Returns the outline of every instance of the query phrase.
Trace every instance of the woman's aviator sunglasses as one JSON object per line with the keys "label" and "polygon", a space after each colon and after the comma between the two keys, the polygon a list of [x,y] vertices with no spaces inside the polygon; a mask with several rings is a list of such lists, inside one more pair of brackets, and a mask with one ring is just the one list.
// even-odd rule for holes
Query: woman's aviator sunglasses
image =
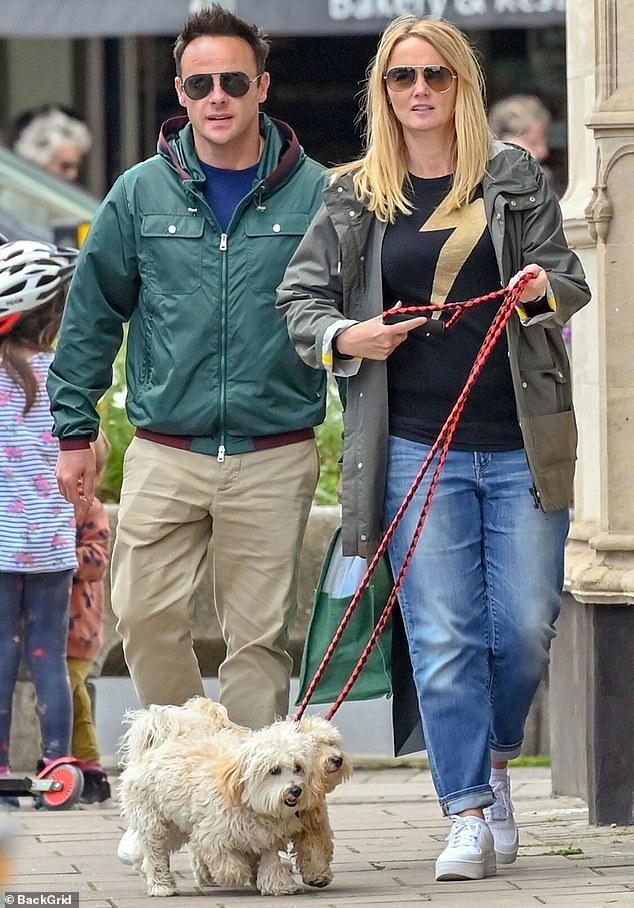
{"label": "woman's aviator sunglasses", "polygon": [[231,97],[237,98],[246,95],[252,83],[260,79],[261,73],[251,79],[246,73],[239,71],[231,72],[194,74],[186,78],[182,83],[185,94],[192,100],[196,101],[207,97],[214,88],[214,76],[218,77],[221,89]]}
{"label": "woman's aviator sunglasses", "polygon": [[447,67],[440,65],[427,65],[425,66],[396,66],[389,69],[384,78],[389,89],[394,92],[401,92],[411,89],[417,81],[417,72],[422,71],[423,78],[430,90],[436,93],[443,93],[449,90],[457,76]]}

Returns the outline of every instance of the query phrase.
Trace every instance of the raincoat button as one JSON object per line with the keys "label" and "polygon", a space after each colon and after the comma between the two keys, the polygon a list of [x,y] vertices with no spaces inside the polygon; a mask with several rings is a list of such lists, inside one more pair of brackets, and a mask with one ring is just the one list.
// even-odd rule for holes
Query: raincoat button
{"label": "raincoat button", "polygon": [[339,193],[343,192],[343,186],[342,188],[341,186],[337,188],[337,190]]}
{"label": "raincoat button", "polygon": [[278,233],[279,233],[281,229],[281,225],[279,223],[275,223],[272,228],[273,232]]}
{"label": "raincoat button", "polygon": [[168,233],[173,234],[175,234],[177,230],[176,226],[172,224],[168,226]]}
{"label": "raincoat button", "polygon": [[350,210],[349,212],[349,216],[352,217],[354,217],[356,213],[354,210]]}
{"label": "raincoat button", "polygon": [[360,536],[360,540],[364,542],[367,541],[367,535],[365,534],[361,534]]}
{"label": "raincoat button", "polygon": [[359,461],[357,465],[358,469],[362,469],[363,465],[363,463]]}
{"label": "raincoat button", "polygon": [[522,386],[525,390],[527,388],[527,384],[526,382],[522,382]]}
{"label": "raincoat button", "polygon": [[529,199],[530,202],[535,202],[536,200],[534,196],[530,196]]}
{"label": "raincoat button", "polygon": [[517,202],[514,200],[513,199],[510,203],[512,207],[516,207],[517,206]]}

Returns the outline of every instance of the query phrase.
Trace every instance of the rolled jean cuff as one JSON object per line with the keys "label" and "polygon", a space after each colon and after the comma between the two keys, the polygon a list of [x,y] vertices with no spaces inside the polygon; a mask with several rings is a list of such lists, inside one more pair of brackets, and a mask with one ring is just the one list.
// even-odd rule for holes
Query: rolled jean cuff
{"label": "rolled jean cuff", "polygon": [[448,796],[440,800],[442,809],[445,816],[455,815],[467,809],[482,808],[490,806],[494,803],[494,798],[492,788],[488,785],[464,790]]}
{"label": "rolled jean cuff", "polygon": [[496,745],[491,745],[490,755],[492,761],[501,762],[508,761],[520,756],[522,748],[522,741],[517,744],[508,746]]}

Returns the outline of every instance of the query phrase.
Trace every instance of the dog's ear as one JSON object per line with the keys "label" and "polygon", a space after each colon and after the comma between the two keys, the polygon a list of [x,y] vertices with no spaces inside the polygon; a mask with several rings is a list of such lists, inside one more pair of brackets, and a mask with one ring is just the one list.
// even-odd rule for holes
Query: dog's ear
{"label": "dog's ear", "polygon": [[244,787],[243,777],[244,775],[244,765],[242,760],[234,753],[223,757],[216,765],[214,773],[217,780],[219,794],[227,801],[230,806],[235,807],[239,806],[242,802]]}

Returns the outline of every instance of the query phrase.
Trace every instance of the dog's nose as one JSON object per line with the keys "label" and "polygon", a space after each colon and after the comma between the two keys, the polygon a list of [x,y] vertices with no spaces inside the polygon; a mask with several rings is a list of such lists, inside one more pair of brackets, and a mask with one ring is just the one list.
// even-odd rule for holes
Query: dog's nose
{"label": "dog's nose", "polygon": [[341,756],[335,756],[331,757],[331,762],[334,767],[334,768],[338,769],[342,766],[343,762],[343,757]]}
{"label": "dog's nose", "polygon": [[289,795],[294,798],[299,798],[302,793],[302,788],[296,785],[292,785],[289,790]]}

